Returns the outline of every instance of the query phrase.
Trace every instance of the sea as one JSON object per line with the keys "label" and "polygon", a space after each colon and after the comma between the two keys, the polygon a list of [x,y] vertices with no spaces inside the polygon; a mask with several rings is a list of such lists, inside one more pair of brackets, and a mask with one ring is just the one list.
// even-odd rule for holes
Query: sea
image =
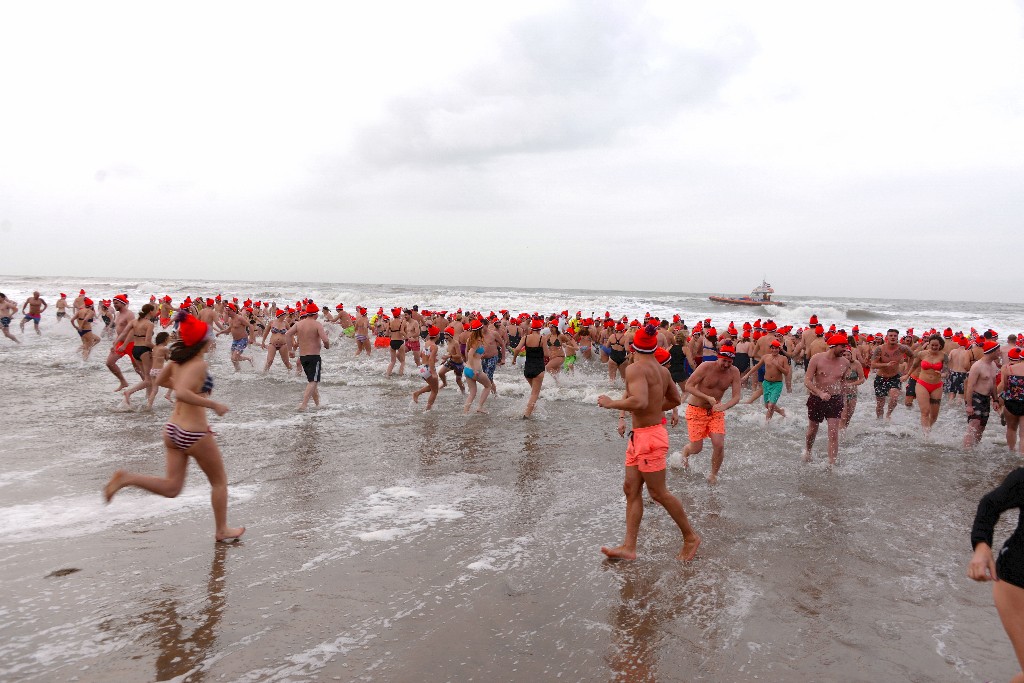
{"label": "sea", "polygon": [[[355,343],[328,324],[332,347],[323,353],[322,406],[298,413],[305,379],[277,363],[263,375],[264,350],[235,373],[223,342],[209,356],[216,397],[231,411],[211,419],[230,479],[229,524],[248,527],[240,544],[215,545],[207,479],[193,462],[184,491],[173,500],[126,488],[105,506],[100,491],[115,469],[160,475],[166,466],[160,433],[172,406],[160,396],[153,411],[124,407],[105,361],[109,337],[83,362],[76,333],[49,309],[38,334],[11,324],[20,346],[0,336],[0,681],[980,681],[1009,679],[1019,668],[992,603],[990,587],[966,579],[970,528],[979,498],[1024,461],[1005,446],[1005,430],[994,416],[978,448],[963,451],[964,409],[945,403],[931,436],[922,436],[917,408],[899,407],[890,421],[876,419],[870,381],[860,388],[860,405],[840,444],[840,463],[828,467],[823,428],[810,465],[800,462],[807,420],[801,370],[780,403],[790,416],[765,424],[762,406],[742,404],[728,411],[725,464],[716,487],[708,485],[710,445],[683,470],[677,455],[686,442],[685,422],[669,429],[672,455],[666,479],[704,541],[694,561],[679,563],[680,534],[664,510],[647,498],[635,562],[608,562],[599,547],[621,543],[624,530],[623,439],[616,431],[616,413],[598,408],[597,396],[622,393],[599,363],[580,362],[573,373],[547,377],[533,419],[520,419],[529,391],[519,365],[499,365],[489,414],[463,415],[459,389],[451,382],[428,413],[409,399],[422,382],[410,362],[405,375],[386,378],[387,352],[355,357]],[[863,331],[992,328],[1003,338],[1024,329],[1021,307],[999,303],[784,296],[785,305],[741,309],[711,303],[708,294],[359,284],[1,276],[0,291],[20,302],[37,289],[49,303],[83,289],[96,301],[126,292],[135,311],[153,295],[239,297],[292,303],[307,296],[322,306],[494,311],[672,316],[724,326],[758,318],[801,326],[814,314],[824,323]],[[995,534],[1000,545],[1016,521],[1005,515]]]}

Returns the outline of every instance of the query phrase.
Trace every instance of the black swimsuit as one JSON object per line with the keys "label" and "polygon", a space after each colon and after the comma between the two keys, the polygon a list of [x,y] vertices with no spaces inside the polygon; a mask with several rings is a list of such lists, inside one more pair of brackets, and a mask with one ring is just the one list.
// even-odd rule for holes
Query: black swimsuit
{"label": "black swimsuit", "polygon": [[997,557],[996,564],[998,578],[1024,589],[1024,468],[1018,468],[1009,474],[1000,486],[983,497],[979,503],[971,534],[972,547],[982,541],[992,547],[994,529],[1002,512],[1015,508],[1020,509],[1017,528],[1004,544]]}
{"label": "black swimsuit", "polygon": [[524,376],[528,380],[538,376],[544,372],[545,368],[543,348],[540,346],[533,347],[525,346],[525,355]]}

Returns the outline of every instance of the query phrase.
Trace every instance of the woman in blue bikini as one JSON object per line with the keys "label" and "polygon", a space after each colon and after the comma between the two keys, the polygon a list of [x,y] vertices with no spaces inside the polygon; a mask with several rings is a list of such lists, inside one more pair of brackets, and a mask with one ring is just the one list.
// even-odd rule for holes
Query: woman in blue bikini
{"label": "woman in blue bikini", "polygon": [[468,387],[469,391],[464,407],[464,413],[469,413],[477,393],[476,384],[480,383],[484,388],[476,412],[481,413],[488,413],[483,407],[491,391],[492,386],[486,374],[482,369],[482,360],[485,349],[482,330],[483,326],[479,319],[474,319],[469,326],[470,333],[466,343],[465,364],[463,371],[464,376],[469,382]]}

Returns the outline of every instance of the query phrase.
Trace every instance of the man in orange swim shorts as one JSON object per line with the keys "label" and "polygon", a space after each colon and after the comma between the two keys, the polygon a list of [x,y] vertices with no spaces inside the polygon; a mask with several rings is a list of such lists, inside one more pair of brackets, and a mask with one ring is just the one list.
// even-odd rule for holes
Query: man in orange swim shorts
{"label": "man in orange swim shorts", "polygon": [[[690,456],[702,451],[704,438],[710,438],[712,443],[711,473],[707,477],[709,484],[715,484],[724,459],[725,425],[725,411],[737,404],[741,395],[741,376],[739,370],[732,365],[736,349],[730,344],[724,344],[718,349],[716,362],[702,362],[684,385],[689,397],[685,415],[690,443],[682,450],[684,467],[688,467]],[[720,403],[725,390],[732,388],[731,400],[726,403]]]}
{"label": "man in orange swim shorts", "polygon": [[635,333],[631,345],[636,354],[635,360],[625,370],[626,390],[622,400],[613,400],[605,395],[598,396],[598,405],[602,408],[631,411],[633,430],[629,434],[629,444],[626,452],[624,490],[626,497],[626,534],[622,545],[612,548],[602,546],[601,551],[609,558],[615,560],[632,560],[636,558],[636,544],[643,512],[643,486],[647,486],[652,499],[664,507],[680,529],[684,543],[676,559],[687,561],[694,557],[701,540],[690,525],[681,502],[667,488],[665,480],[666,457],[669,444],[667,431],[664,426],[665,412],[679,405],[680,396],[668,370],[657,362],[653,354],[658,346],[658,331],[655,325],[649,324]]}

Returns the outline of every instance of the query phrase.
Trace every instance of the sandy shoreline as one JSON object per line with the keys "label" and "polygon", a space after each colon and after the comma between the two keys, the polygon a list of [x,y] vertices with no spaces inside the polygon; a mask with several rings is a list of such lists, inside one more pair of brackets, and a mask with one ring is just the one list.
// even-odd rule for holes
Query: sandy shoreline
{"label": "sandy shoreline", "polygon": [[[0,419],[7,440],[4,509],[0,678],[8,680],[476,680],[967,680],[1009,678],[1015,665],[986,590],[964,578],[969,522],[978,498],[1015,462],[996,448],[994,431],[976,456],[966,459],[955,446],[962,424],[955,414],[942,414],[933,445],[916,437],[916,412],[898,412],[892,426],[876,425],[864,407],[843,447],[844,465],[837,471],[797,463],[801,421],[764,428],[754,407],[731,414],[726,464],[717,490],[706,486],[707,455],[695,457],[693,473],[671,470],[669,480],[706,542],[694,564],[673,561],[680,539],[665,512],[649,504],[640,539],[641,561],[619,565],[604,562],[597,548],[621,539],[624,509],[621,488],[623,441],[592,399],[608,387],[595,370],[546,389],[537,421],[518,421],[526,384],[512,368],[498,369],[506,393],[489,416],[461,417],[455,392],[442,393],[435,415],[421,415],[407,406],[416,378],[383,379],[383,356],[356,367],[341,350],[326,355],[325,407],[300,417],[293,412],[303,383],[277,370],[271,377],[232,373],[224,358],[213,359],[218,395],[233,411],[215,422],[231,481],[230,520],[250,528],[242,545],[215,547],[206,483],[193,465],[184,494],[173,502],[127,490],[105,508],[99,490],[115,467],[161,472],[160,425],[167,414],[119,413],[109,374],[54,358],[27,365],[0,363],[0,379],[17,401]],[[800,413],[801,394],[782,397]],[[682,444],[682,427],[672,431],[673,450]],[[81,571],[47,578],[56,569]]]}

